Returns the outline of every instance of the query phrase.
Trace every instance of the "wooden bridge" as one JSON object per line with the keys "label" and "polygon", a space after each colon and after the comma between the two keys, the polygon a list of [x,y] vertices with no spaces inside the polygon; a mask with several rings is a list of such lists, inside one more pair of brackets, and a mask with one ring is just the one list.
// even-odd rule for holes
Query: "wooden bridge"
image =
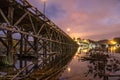
{"label": "wooden bridge", "polygon": [[[3,68],[3,64],[9,66],[14,66],[14,69],[9,69],[15,74],[8,74],[9,72],[6,71],[4,75],[1,75],[1,72],[0,75],[0,79],[7,80],[9,75],[9,79],[14,80],[12,79],[23,77],[24,74],[20,75],[22,72],[23,74],[26,69],[27,71],[25,75],[33,75],[33,74],[29,72],[36,71],[33,67],[37,66],[38,72],[39,70],[39,75],[43,75],[38,79],[40,80],[47,77],[55,72],[56,72],[62,69],[71,59],[73,55],[74,55],[77,48],[77,46],[76,44],[71,38],[49,19],[36,8],[31,5],[27,0],[0,0],[0,64]],[[29,58],[33,61],[31,61],[25,60]],[[1,71],[3,69],[1,68],[0,68]],[[11,75],[13,76],[11,77],[10,75]]]}

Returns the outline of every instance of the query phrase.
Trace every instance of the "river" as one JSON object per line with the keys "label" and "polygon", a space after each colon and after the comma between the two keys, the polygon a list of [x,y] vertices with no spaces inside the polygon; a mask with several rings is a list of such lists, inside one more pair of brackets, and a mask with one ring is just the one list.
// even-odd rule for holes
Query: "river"
{"label": "river", "polygon": [[[114,49],[116,48],[110,49],[108,51],[100,49],[91,49],[93,50],[87,49],[85,49],[81,50],[80,47],[72,59],[68,60],[66,59],[60,62],[61,64],[56,66],[55,64],[59,64],[57,63],[59,60],[55,62],[54,67],[53,67],[46,72],[50,72],[56,70],[54,69],[63,68],[58,71],[53,73],[56,73],[49,76],[45,77],[44,78],[45,75],[43,73],[43,69],[41,68],[35,67],[35,64],[30,66],[19,75],[15,75],[15,77],[18,76],[18,77],[14,79],[22,78],[20,80],[53,80],[120,80],[120,54],[119,50]],[[0,70],[0,78],[1,78],[5,76],[6,79],[7,76],[8,78],[9,74],[13,74],[19,73],[20,70],[23,71],[20,69],[24,69],[24,65],[25,66],[32,63],[36,63],[36,59],[35,61],[30,59],[31,60],[21,59],[23,60],[17,60],[15,66],[11,67],[5,67],[7,68],[1,67]],[[33,76],[28,76],[25,74],[30,74]],[[44,76],[42,76],[40,75],[44,75]],[[21,77],[22,75],[23,77],[23,78]],[[8,76],[5,75],[7,75],[8,73]],[[24,77],[25,76],[27,77]],[[48,79],[45,79],[46,78]]]}
{"label": "river", "polygon": [[85,49],[83,50],[78,50],[76,54],[73,58],[71,62],[68,64],[66,69],[61,75],[59,79],[60,80],[120,80],[120,53],[112,50],[113,51],[107,51],[95,50],[91,50]]}

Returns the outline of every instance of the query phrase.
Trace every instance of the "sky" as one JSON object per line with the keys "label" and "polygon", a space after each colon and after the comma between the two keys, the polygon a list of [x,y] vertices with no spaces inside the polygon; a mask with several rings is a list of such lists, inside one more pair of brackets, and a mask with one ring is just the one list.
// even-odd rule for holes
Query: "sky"
{"label": "sky", "polygon": [[[80,37],[80,38],[96,40],[107,39],[111,39],[115,37],[120,37],[120,0],[46,0],[46,7],[45,12],[46,16],[62,29],[64,31],[72,37],[76,37],[76,38]],[[42,0],[28,0],[32,5],[36,7],[42,12],[43,12],[43,4]],[[67,32],[67,28],[71,29],[69,30],[71,31]]]}

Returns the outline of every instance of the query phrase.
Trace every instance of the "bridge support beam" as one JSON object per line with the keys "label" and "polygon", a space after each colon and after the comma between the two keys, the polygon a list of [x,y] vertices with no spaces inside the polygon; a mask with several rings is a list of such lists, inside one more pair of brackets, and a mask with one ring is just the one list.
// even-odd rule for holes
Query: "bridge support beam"
{"label": "bridge support beam", "polygon": [[[12,35],[12,31],[7,31],[7,45],[8,43],[7,52],[9,65],[13,65],[14,62],[13,61],[14,50],[13,49],[13,42]],[[11,28],[13,24],[13,21],[14,9],[11,4],[8,8],[8,19],[10,24],[9,26],[9,23],[7,27]]]}

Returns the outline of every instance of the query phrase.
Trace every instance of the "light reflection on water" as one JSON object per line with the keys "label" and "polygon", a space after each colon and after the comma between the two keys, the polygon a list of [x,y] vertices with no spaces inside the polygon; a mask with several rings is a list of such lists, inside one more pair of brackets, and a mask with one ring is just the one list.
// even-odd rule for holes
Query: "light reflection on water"
{"label": "light reflection on water", "polygon": [[[118,51],[118,50],[115,49],[111,51],[112,50],[108,51],[97,50],[95,51],[96,50],[91,50],[87,49],[81,50],[81,48],[78,48],[78,50],[76,54],[71,62],[68,66],[68,68],[67,68],[59,79],[60,80],[120,80],[120,55]],[[67,69],[70,68],[70,71]],[[117,54],[116,52],[117,50]],[[116,54],[113,54],[114,53]]]}
{"label": "light reflection on water", "polygon": [[[120,59],[119,54],[120,56],[119,52],[120,53],[118,49],[116,48],[115,50],[114,47],[111,51],[112,46],[109,50],[108,48],[109,51],[107,51],[100,49],[92,50],[88,49],[84,49],[78,48],[78,50],[72,60],[68,65],[66,65],[64,70],[62,70],[59,72],[52,78],[49,80],[120,80]],[[27,65],[25,64],[35,63],[35,60],[31,60],[26,62],[26,60],[18,60],[17,62],[16,60],[16,65],[15,65],[18,70],[20,66],[21,66],[21,67]],[[8,69],[4,69],[7,70],[5,72],[10,71],[8,73],[11,73],[11,71],[16,71],[16,69],[14,68],[9,68],[9,70]],[[23,71],[24,75],[29,72],[29,70],[34,66],[30,66],[24,73]],[[7,73],[1,73],[0,74],[6,75],[5,74]],[[65,63],[63,62],[65,61],[61,62],[61,64]],[[20,63],[24,63],[21,65],[20,64]],[[117,54],[116,52],[117,50]],[[68,63],[67,61],[66,63]],[[4,71],[3,69],[3,72],[4,72]],[[29,78],[28,80],[30,80]],[[37,77],[36,78],[37,80]]]}

